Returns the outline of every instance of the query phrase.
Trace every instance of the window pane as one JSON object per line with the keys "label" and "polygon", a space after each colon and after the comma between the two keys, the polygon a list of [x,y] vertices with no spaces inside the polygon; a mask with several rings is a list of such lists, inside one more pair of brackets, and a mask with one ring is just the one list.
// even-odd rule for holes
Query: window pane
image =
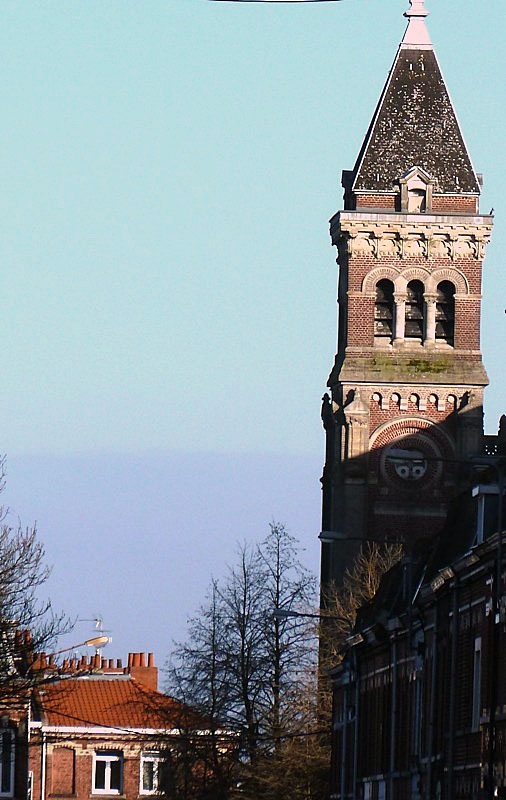
{"label": "window pane", "polygon": [[2,793],[6,794],[12,792],[11,781],[12,749],[12,736],[10,731],[2,734],[1,748],[1,778],[0,789]]}
{"label": "window pane", "polygon": [[154,766],[155,766],[153,761],[143,761],[143,791],[153,791],[155,787],[154,784]]}
{"label": "window pane", "polygon": [[110,789],[120,791],[121,787],[121,762],[118,758],[118,760],[112,760],[110,763]]}
{"label": "window pane", "polygon": [[157,764],[158,776],[158,791],[164,792],[167,795],[172,796],[171,793],[173,790],[173,775],[170,758],[168,755],[161,759]]}
{"label": "window pane", "polygon": [[95,780],[94,787],[97,789],[105,789],[106,762],[104,761],[97,760],[95,766]]}

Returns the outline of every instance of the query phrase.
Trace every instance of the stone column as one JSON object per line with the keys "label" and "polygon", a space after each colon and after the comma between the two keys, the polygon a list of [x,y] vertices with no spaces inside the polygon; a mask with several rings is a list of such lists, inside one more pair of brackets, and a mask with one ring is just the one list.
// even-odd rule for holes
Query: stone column
{"label": "stone column", "polygon": [[436,312],[436,305],[437,295],[425,293],[424,298],[426,310],[424,346],[431,347],[435,346]]}
{"label": "stone column", "polygon": [[394,343],[403,342],[405,337],[405,306],[407,297],[407,293],[395,292],[394,295]]}

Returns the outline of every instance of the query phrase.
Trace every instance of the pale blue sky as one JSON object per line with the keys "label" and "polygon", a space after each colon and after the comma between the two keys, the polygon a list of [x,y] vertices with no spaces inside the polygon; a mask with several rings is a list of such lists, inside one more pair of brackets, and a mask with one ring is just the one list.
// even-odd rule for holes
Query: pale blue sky
{"label": "pale blue sky", "polygon": [[[319,479],[323,450],[319,405],[333,357],[336,337],[335,256],[328,238],[328,219],[341,205],[340,170],[351,168],[405,27],[406,0],[344,0],[340,3],[288,4],[215,3],[205,0],[3,2],[0,8],[1,95],[2,103],[0,281],[3,303],[3,390],[0,401],[1,447],[8,459],[7,502],[26,524],[36,518],[54,570],[50,588],[57,604],[84,618],[101,612],[115,639],[109,655],[154,649],[160,664],[203,594],[211,573],[221,574],[237,539],[263,536],[271,518],[283,520],[306,544],[308,565],[318,569]],[[506,294],[502,252],[505,248],[505,13],[503,0],[427,0],[428,24],[476,169],[484,173],[483,212],[495,206],[496,226],[485,264],[483,350],[491,381],[487,399],[487,430],[494,433],[499,414],[506,410],[504,356]]]}

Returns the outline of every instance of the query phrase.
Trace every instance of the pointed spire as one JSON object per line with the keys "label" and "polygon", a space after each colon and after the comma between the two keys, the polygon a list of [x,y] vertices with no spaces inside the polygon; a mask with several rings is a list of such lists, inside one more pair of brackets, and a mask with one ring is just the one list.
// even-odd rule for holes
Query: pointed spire
{"label": "pointed spire", "polygon": [[403,15],[408,18],[408,23],[401,46],[408,47],[431,47],[432,45],[429,34],[424,21],[429,12],[424,8],[424,0],[410,0],[410,7]]}
{"label": "pointed spire", "polygon": [[351,192],[393,192],[406,172],[416,166],[425,171],[436,184],[438,194],[480,194],[479,185],[462,136],[458,122],[425,25],[425,18],[428,14],[423,0],[410,0],[410,8],[405,13],[408,25],[354,168],[351,188]]}

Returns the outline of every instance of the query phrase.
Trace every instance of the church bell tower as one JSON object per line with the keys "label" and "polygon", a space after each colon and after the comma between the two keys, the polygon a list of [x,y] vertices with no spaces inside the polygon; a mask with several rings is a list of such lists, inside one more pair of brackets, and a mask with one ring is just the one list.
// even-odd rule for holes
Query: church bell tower
{"label": "church bell tower", "polygon": [[424,0],[410,0],[407,27],[353,169],[343,172],[344,206],[330,221],[331,238],[338,251],[338,350],[328,382],[329,392],[323,397],[322,417],[326,435],[326,456],[322,480],[322,587],[339,578],[363,540],[402,540],[409,546],[420,537],[434,535],[444,524],[449,504],[462,486],[462,461],[481,451],[483,440],[483,391],[488,382],[480,351],[480,312],[482,263],[492,227],[492,216],[479,214],[481,176],[474,171],[425,23]]}

